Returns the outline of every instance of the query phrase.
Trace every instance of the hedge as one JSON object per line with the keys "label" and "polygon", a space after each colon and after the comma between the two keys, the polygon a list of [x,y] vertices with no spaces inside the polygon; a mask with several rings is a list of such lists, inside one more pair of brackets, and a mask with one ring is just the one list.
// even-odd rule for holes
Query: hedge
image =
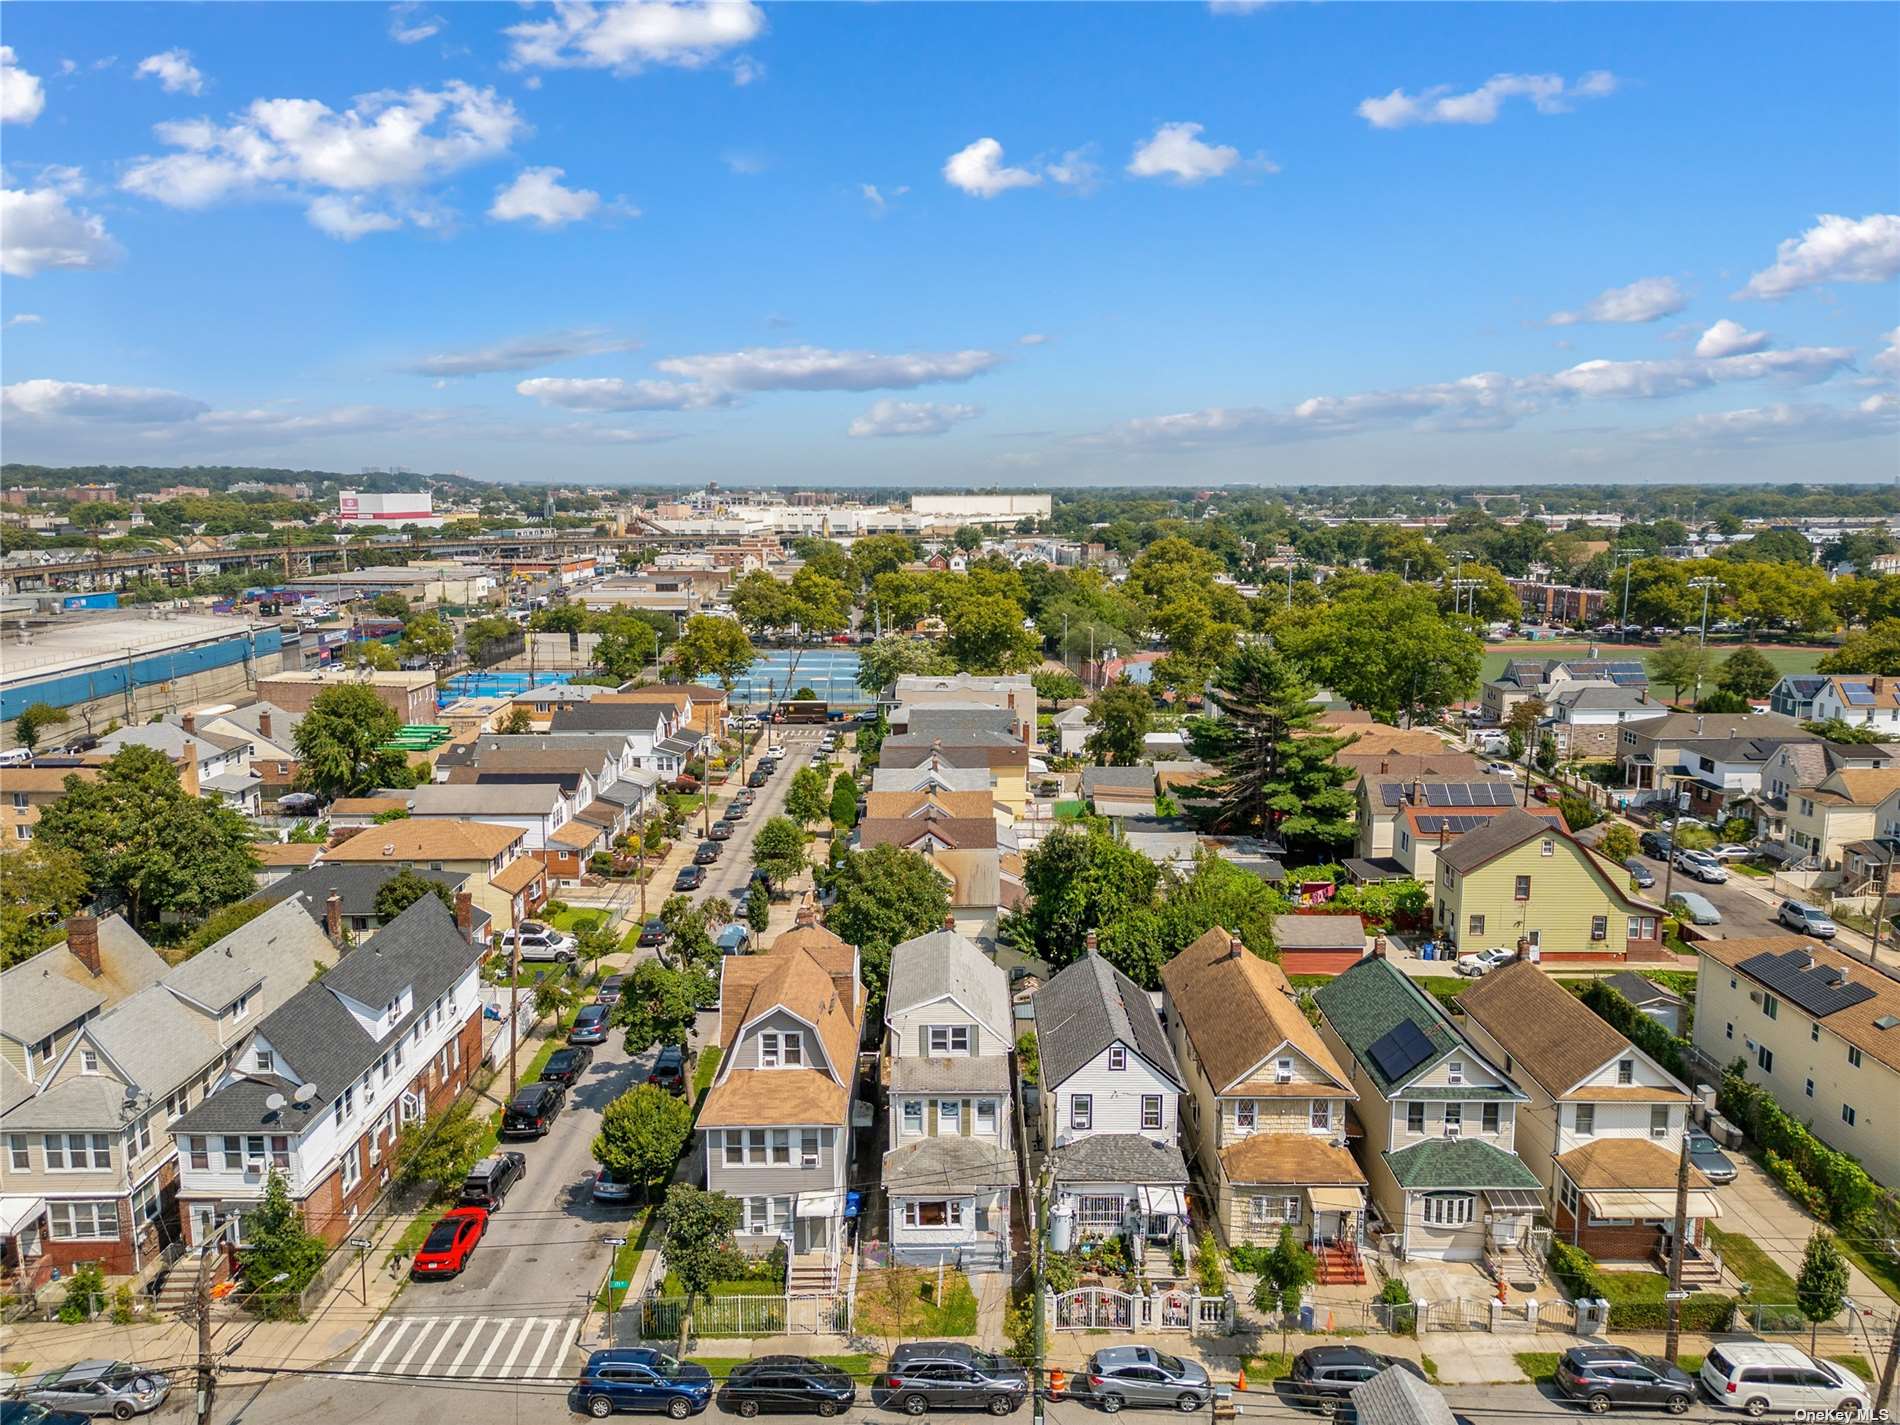
{"label": "hedge", "polygon": [[[1553,1276],[1573,1301],[1587,1297],[1613,1300],[1608,1329],[1627,1332],[1667,1330],[1669,1305],[1664,1301],[1635,1301],[1617,1298],[1600,1273],[1595,1259],[1579,1247],[1553,1238],[1546,1257]],[[1735,1299],[1723,1294],[1695,1292],[1681,1303],[1680,1329],[1703,1334],[1731,1330],[1737,1307]]]}
{"label": "hedge", "polygon": [[1718,1110],[1768,1152],[1771,1169],[1796,1198],[1812,1203],[1817,1193],[1825,1217],[1837,1230],[1851,1231],[1861,1227],[1882,1202],[1883,1192],[1855,1159],[1822,1143],[1802,1124],[1790,1116],[1764,1088],[1746,1082],[1743,1062],[1739,1059],[1725,1069],[1718,1093]]}
{"label": "hedge", "polygon": [[1671,1034],[1657,1021],[1642,1013],[1618,991],[1600,979],[1593,979],[1583,989],[1581,997],[1589,1008],[1642,1049],[1678,1079],[1689,1081],[1686,1057],[1691,1041]]}

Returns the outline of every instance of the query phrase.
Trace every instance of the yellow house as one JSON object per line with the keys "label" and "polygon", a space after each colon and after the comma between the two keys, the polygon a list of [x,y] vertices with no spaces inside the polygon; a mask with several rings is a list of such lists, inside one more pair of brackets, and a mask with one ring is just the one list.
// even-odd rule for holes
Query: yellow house
{"label": "yellow house", "polygon": [[1786,795],[1788,840],[1814,857],[1823,869],[1836,869],[1842,864],[1844,848],[1851,842],[1875,836],[1882,803],[1892,801],[1900,786],[1900,769],[1842,768],[1831,773],[1816,785],[1791,787]]}
{"label": "yellow house", "polygon": [[1440,932],[1464,953],[1526,941],[1533,958],[1544,961],[1625,959],[1663,956],[1660,907],[1631,896],[1623,887],[1624,873],[1604,862],[1560,825],[1520,809],[1492,819],[1489,824],[1452,842],[1438,855],[1435,885],[1435,920]]}

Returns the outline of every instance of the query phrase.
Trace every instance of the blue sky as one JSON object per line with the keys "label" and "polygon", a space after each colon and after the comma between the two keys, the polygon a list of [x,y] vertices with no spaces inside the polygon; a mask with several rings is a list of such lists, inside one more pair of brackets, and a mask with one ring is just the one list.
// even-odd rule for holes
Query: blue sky
{"label": "blue sky", "polygon": [[1889,479],[1899,467],[1900,11],[1891,6],[977,5],[13,5],[6,7],[0,332],[7,459],[454,469],[480,478],[1095,486],[1149,482]]}

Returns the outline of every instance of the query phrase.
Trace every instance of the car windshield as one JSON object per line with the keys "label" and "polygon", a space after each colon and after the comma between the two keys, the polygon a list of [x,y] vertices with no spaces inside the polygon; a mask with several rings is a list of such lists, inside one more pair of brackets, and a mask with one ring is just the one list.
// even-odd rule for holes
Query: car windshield
{"label": "car windshield", "polygon": [[448,1223],[439,1223],[430,1231],[422,1250],[427,1253],[437,1253],[447,1251],[453,1244],[456,1234],[456,1226]]}
{"label": "car windshield", "polygon": [[1005,1363],[1000,1357],[980,1351],[972,1352],[971,1365],[979,1370],[992,1372],[1004,1367]]}
{"label": "car windshield", "polygon": [[650,1364],[652,1369],[659,1374],[670,1377],[678,1377],[680,1370],[680,1363],[677,1359],[663,1353],[655,1352]]}
{"label": "car windshield", "polygon": [[1177,1376],[1183,1374],[1185,1369],[1183,1362],[1179,1359],[1165,1354],[1155,1353],[1155,1363],[1168,1373]]}

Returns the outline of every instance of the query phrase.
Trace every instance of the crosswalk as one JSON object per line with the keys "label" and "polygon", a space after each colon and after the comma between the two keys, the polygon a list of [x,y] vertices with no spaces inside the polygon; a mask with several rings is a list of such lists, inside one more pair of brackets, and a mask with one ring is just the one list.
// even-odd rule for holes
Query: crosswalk
{"label": "crosswalk", "polygon": [[340,1369],[342,1373],[390,1378],[501,1380],[563,1379],[571,1375],[568,1359],[581,1329],[580,1318],[495,1316],[427,1316],[393,1315],[384,1317]]}

